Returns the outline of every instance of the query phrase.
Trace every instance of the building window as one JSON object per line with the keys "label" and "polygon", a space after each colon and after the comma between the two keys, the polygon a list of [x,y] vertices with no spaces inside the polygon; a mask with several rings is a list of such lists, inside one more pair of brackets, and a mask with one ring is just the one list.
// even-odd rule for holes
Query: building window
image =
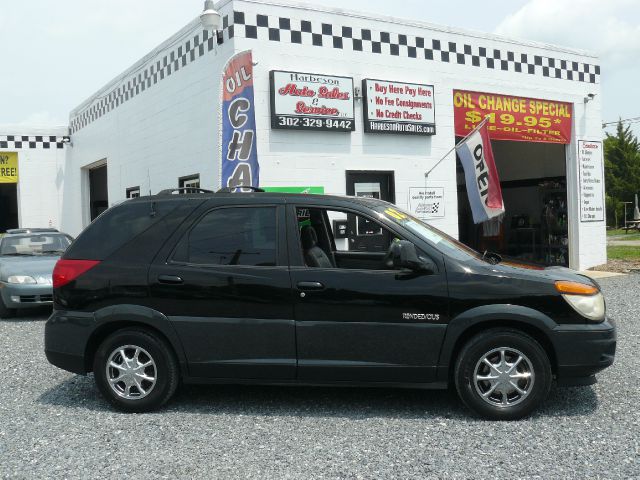
{"label": "building window", "polygon": [[[192,189],[200,189],[200,181],[199,174],[195,174],[179,178],[179,188]],[[188,190],[186,190],[185,193],[192,193]]]}
{"label": "building window", "polygon": [[135,187],[131,187],[126,189],[126,198],[129,199],[136,198],[140,197],[140,188],[141,187],[137,186]]}

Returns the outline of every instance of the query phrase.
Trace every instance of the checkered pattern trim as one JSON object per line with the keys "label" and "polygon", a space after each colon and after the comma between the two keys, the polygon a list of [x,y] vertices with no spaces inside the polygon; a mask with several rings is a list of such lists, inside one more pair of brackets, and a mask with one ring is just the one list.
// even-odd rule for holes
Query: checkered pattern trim
{"label": "checkered pattern trim", "polygon": [[229,15],[223,15],[223,29],[220,36],[205,30],[182,42],[172,50],[167,52],[156,61],[140,71],[98,99],[70,120],[70,132],[73,134],[119,106],[190,64],[214,49],[216,44],[221,44],[234,37],[234,27],[229,22]]}
{"label": "checkered pattern trim", "polygon": [[69,136],[46,136],[6,135],[0,135],[0,148],[3,149],[56,149],[60,149],[64,148],[64,144],[69,141]]}
{"label": "checkered pattern trim", "polygon": [[346,50],[448,63],[555,78],[590,83],[599,83],[600,67],[596,65],[525,53],[517,53],[510,50],[489,48],[464,42],[443,41],[438,38],[415,36],[361,28],[260,14],[249,14],[235,10],[234,15],[235,33],[237,37]]}

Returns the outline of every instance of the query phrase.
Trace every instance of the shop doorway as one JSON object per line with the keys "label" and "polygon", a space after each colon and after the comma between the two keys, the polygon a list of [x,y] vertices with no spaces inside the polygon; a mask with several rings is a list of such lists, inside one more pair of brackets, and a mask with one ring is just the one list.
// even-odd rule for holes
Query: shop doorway
{"label": "shop doorway", "polygon": [[18,207],[17,188],[17,183],[2,183],[0,186],[0,233],[4,233],[6,230],[19,227]]}
{"label": "shop doorway", "polygon": [[90,221],[92,221],[96,218],[103,212],[108,209],[108,188],[107,165],[103,164],[104,165],[89,169],[88,175],[89,179],[89,201]]}
{"label": "shop doorway", "polygon": [[[346,171],[346,191],[347,195],[354,196],[381,199],[395,204],[395,192],[394,171]],[[351,244],[350,248],[354,250],[372,250],[383,244],[385,240],[382,229],[375,223],[368,220],[364,217],[353,215],[348,215],[347,219],[349,232],[355,232],[355,236],[350,236],[349,240]]]}
{"label": "shop doorway", "polygon": [[566,146],[561,144],[535,143],[491,140],[497,170],[500,178],[506,215],[500,220],[494,220],[478,225],[474,225],[467,195],[462,168],[458,161],[458,199],[460,240],[478,251],[488,250],[517,259],[548,265],[569,266],[569,248],[566,169]]}

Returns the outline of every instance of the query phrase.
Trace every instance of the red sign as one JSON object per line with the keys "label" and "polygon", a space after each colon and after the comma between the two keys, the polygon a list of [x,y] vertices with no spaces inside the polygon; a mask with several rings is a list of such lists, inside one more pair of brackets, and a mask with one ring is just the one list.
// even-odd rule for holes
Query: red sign
{"label": "red sign", "polygon": [[467,136],[485,117],[489,118],[489,130],[491,139],[533,142],[571,144],[572,104],[564,102],[518,97],[487,93],[453,90],[455,134],[459,136]]}

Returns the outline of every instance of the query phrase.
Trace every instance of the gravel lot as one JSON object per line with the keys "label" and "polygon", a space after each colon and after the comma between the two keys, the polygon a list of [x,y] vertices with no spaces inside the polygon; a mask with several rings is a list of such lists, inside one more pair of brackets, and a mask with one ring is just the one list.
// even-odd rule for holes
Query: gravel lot
{"label": "gravel lot", "polygon": [[471,417],[452,393],[378,389],[331,389],[259,387],[185,387],[163,411],[152,414],[126,415],[113,412],[100,397],[91,378],[72,375],[48,365],[42,350],[45,314],[0,321],[0,478],[78,478],[132,475],[142,478],[485,478],[640,478],[640,320],[640,274],[602,280],[611,316],[617,320],[620,332],[616,364],[599,376],[599,383],[592,387],[553,389],[548,401],[536,415],[524,421],[506,423],[484,421]]}

